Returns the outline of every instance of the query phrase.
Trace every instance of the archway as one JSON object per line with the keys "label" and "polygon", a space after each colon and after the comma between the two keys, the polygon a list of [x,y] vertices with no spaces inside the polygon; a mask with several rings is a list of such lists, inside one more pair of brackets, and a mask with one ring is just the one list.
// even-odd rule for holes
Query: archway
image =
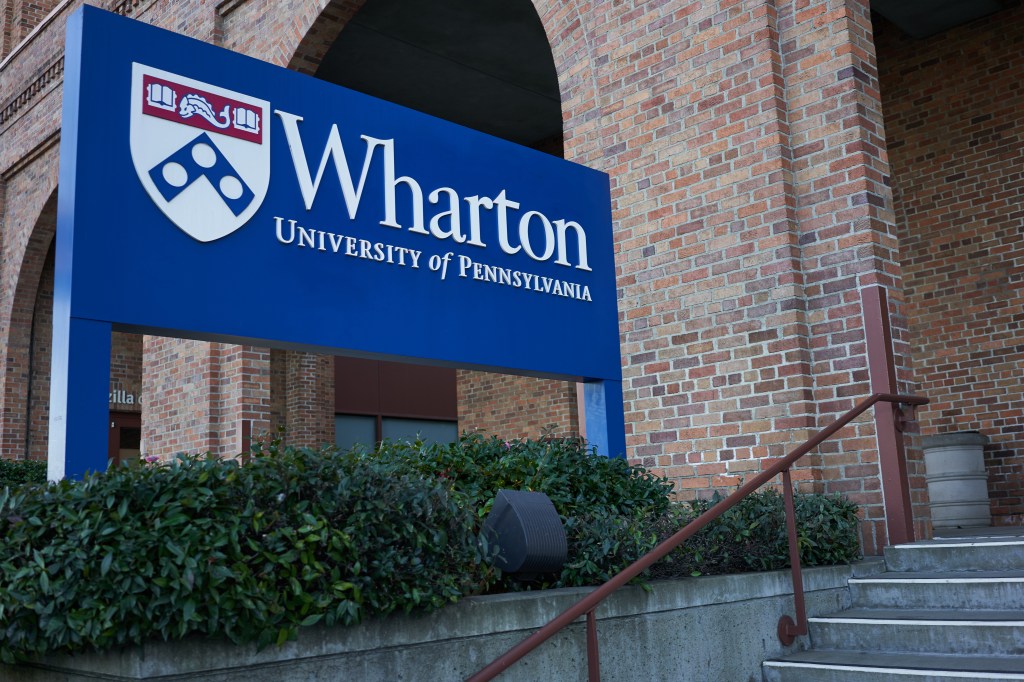
{"label": "archway", "polygon": [[544,28],[531,2],[527,0],[480,0],[471,4],[454,0],[368,0],[344,27],[315,70],[316,77],[527,146],[561,154],[562,116],[557,74]]}
{"label": "archway", "polygon": [[56,189],[47,198],[35,221],[20,259],[13,259],[10,267],[17,267],[17,283],[13,293],[5,343],[5,366],[2,435],[2,457],[16,459],[28,458],[45,459],[49,376],[49,338],[52,331],[53,265],[53,246],[56,222]]}
{"label": "archway", "polygon": [[[483,0],[471,3],[448,0],[368,0],[360,5],[351,1],[329,4],[303,41],[290,65],[318,78],[552,154],[562,156],[562,109],[557,72],[545,29],[532,3],[527,0]],[[570,435],[580,433],[576,384],[549,380],[465,371],[448,371],[448,378],[434,376],[424,383],[421,372],[408,367],[405,384],[379,381],[365,392],[359,377],[382,377],[395,371],[395,367],[357,367],[361,361],[346,360],[333,377],[322,372],[316,387],[298,386],[284,380],[284,372],[272,373],[272,404],[323,402],[324,395],[333,394],[336,419],[357,421],[376,416],[378,437],[384,433],[387,419],[458,421],[458,428],[499,433],[506,437],[537,436],[543,431]],[[388,390],[407,393],[405,404],[447,404],[442,395],[458,394],[448,417],[433,409],[391,414],[386,407]],[[365,406],[353,405],[353,399],[363,392],[370,396]],[[296,400],[295,391],[309,391],[309,397]],[[436,384],[438,395],[431,398],[430,383]]]}

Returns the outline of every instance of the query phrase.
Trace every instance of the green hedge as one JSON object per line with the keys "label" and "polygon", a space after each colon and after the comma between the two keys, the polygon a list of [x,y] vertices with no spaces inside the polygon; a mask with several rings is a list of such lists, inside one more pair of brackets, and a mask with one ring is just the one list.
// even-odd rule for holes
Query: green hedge
{"label": "green hedge", "polygon": [[0,491],[0,620],[0,659],[11,661],[49,652],[102,649],[155,637],[169,639],[195,633],[223,635],[236,642],[281,643],[294,636],[298,627],[319,622],[351,624],[370,614],[440,606],[474,590],[488,570],[472,532],[474,519],[438,481],[338,453],[288,449],[256,458],[244,467],[232,461],[182,457],[169,466],[119,467],[81,482]]}
{"label": "green hedge", "polygon": [[[650,575],[654,577],[680,577],[688,575],[705,575],[782,569],[789,566],[789,550],[782,493],[769,488],[751,494],[652,568]],[[816,566],[848,563],[860,557],[857,506],[837,495],[796,494],[794,500],[801,566]],[[713,506],[722,497],[717,493],[710,499],[691,503],[680,510],[677,519],[660,518],[654,521],[661,537],[666,538],[688,522]]]}
{"label": "green hedge", "polygon": [[455,497],[466,507],[474,510],[481,525],[499,489],[540,491],[548,495],[565,524],[570,558],[561,574],[537,583],[523,585],[514,580],[494,576],[500,587],[488,585],[488,589],[513,590],[529,587],[556,587],[600,584],[647,551],[654,544],[641,542],[635,549],[645,549],[638,554],[625,546],[608,544],[604,522],[632,524],[634,519],[657,518],[670,513],[672,484],[640,467],[630,465],[623,459],[613,459],[595,455],[579,439],[504,440],[467,434],[459,442],[444,446],[395,442],[363,456],[369,461],[387,462],[403,470],[414,469],[425,475],[447,481]]}
{"label": "green hedge", "polygon": [[[284,448],[272,441],[247,463],[183,456],[168,465],[120,467],[77,483],[29,484],[0,491],[0,659],[25,660],[45,653],[103,649],[157,637],[171,640],[191,633],[224,636],[236,642],[280,643],[294,637],[299,627],[317,623],[350,624],[372,615],[436,608],[468,595],[503,590],[600,583],[671,534],[710,503],[673,504],[670,484],[641,468],[594,455],[578,440],[510,441],[468,435],[450,447],[392,442],[377,450],[347,452]],[[549,495],[563,519],[569,540],[569,561],[561,573],[524,586],[490,567],[493,551],[480,536],[481,525],[500,488],[538,490]],[[646,578],[780,567],[786,564],[785,536],[780,522],[781,498],[770,490],[750,499],[650,571]],[[798,495],[802,555],[806,564],[846,562],[857,557],[855,508],[837,498]]]}
{"label": "green hedge", "polygon": [[[494,576],[497,586],[489,585],[488,589],[513,590],[525,588],[597,585],[609,579],[721,499],[720,495],[686,504],[672,503],[672,484],[638,466],[630,466],[625,460],[600,457],[588,452],[584,443],[574,439],[520,440],[510,441],[471,435],[450,446],[426,446],[414,443],[389,443],[378,451],[362,454],[368,461],[386,461],[403,470],[413,469],[448,482],[454,496],[484,519],[499,489],[537,490],[549,495],[566,528],[569,556],[562,573],[535,584],[523,585],[508,577]],[[789,565],[782,496],[770,488],[751,495],[644,575],[648,578],[665,578],[785,568]],[[846,563],[859,558],[857,507],[839,496],[797,494],[795,500],[802,565],[810,566]]]}
{"label": "green hedge", "polygon": [[13,487],[29,483],[45,483],[47,474],[47,465],[46,461],[26,460],[12,460],[0,459],[0,488],[8,486]]}

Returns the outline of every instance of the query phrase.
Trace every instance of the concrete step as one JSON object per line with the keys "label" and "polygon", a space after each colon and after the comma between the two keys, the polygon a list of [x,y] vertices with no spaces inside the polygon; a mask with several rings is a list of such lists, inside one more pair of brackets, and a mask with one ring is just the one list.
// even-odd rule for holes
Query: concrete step
{"label": "concrete step", "polygon": [[853,578],[849,581],[854,605],[858,607],[873,608],[898,607],[920,609],[1024,609],[1024,570],[1007,571],[908,572],[887,572],[871,576]]}
{"label": "concrete step", "polygon": [[905,680],[909,682],[983,681],[988,682],[1024,681],[1024,658],[1003,656],[962,656],[958,655],[887,653],[856,651],[814,650],[796,653],[779,659],[764,662],[763,669],[765,682],[879,682],[883,680]]}
{"label": "concrete step", "polygon": [[886,565],[890,572],[1019,570],[1024,569],[1024,537],[995,537],[951,539],[940,539],[886,547],[885,552]]}
{"label": "concrete step", "polygon": [[1024,613],[1020,610],[910,609],[880,609],[854,608],[833,615],[809,619],[811,641],[815,648],[823,649],[883,652],[928,653],[945,653],[968,655],[1024,656]]}

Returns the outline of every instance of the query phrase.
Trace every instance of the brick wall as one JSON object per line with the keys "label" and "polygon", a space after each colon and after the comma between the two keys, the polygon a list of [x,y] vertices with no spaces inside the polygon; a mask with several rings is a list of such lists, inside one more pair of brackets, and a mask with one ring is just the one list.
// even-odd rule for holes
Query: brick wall
{"label": "brick wall", "polygon": [[28,35],[57,4],[58,0],[3,0],[4,36],[5,49],[4,56],[16,45]]}
{"label": "brick wall", "polygon": [[[0,219],[0,369],[4,374],[0,399],[0,458],[46,457],[50,350],[51,310],[53,271],[46,259],[55,234],[55,205],[58,165],[57,160],[63,37],[65,12],[50,27],[22,46],[17,56],[5,63],[0,74]],[[0,58],[6,58],[57,2],[27,2],[23,0],[0,0]],[[29,352],[34,339],[36,348]]]}
{"label": "brick wall", "polygon": [[286,388],[287,366],[286,357],[287,351],[276,349],[271,349],[270,354],[269,368],[271,385],[268,433],[272,435],[277,433],[279,427],[286,427]]}
{"label": "brick wall", "polygon": [[30,392],[25,396],[30,408],[27,416],[28,430],[28,441],[26,451],[31,459],[46,460],[48,444],[50,384],[50,373],[52,346],[54,278],[54,251],[52,244],[45,258],[37,289],[32,321],[30,348]]}
{"label": "brick wall", "polygon": [[141,412],[142,364],[142,357],[143,339],[142,335],[117,332],[113,332],[111,342],[111,356],[110,385],[111,391],[119,390],[131,395],[134,399],[132,404],[111,401],[110,409],[115,411],[132,412]]}
{"label": "brick wall", "polygon": [[880,21],[878,46],[886,131],[892,166],[913,353],[922,392],[934,401],[920,414],[923,434],[978,429],[992,440],[985,452],[994,522],[1020,521],[1024,508],[1024,271],[1024,234],[1020,201],[1024,190],[1024,3],[1017,1],[996,15],[924,40],[912,40],[890,24]]}
{"label": "brick wall", "polygon": [[2,0],[0,3],[0,59],[7,56],[13,47],[14,33],[13,28],[15,0]]}
{"label": "brick wall", "polygon": [[[5,201],[2,265],[2,285],[0,293],[0,358],[4,380],[0,403],[0,455],[6,458],[45,457],[46,429],[38,422],[44,414],[41,403],[48,394],[48,378],[36,374],[49,375],[49,313],[53,282],[52,260],[47,269],[47,255],[51,250],[55,226],[56,205],[55,201],[56,149],[52,147],[33,163],[28,163],[19,174],[8,176],[4,190]],[[28,400],[30,393],[33,399],[31,407]]]}
{"label": "brick wall", "polygon": [[472,371],[460,370],[457,375],[458,397],[458,418],[460,431],[476,432],[508,438],[536,438],[542,435],[573,436],[579,434],[576,383]]}
{"label": "brick wall", "polygon": [[234,457],[244,451],[245,421],[253,436],[270,428],[270,359],[268,350],[253,347],[151,336],[143,339],[142,378],[143,408],[142,450],[144,454],[168,457],[178,452],[209,452],[218,456]]}

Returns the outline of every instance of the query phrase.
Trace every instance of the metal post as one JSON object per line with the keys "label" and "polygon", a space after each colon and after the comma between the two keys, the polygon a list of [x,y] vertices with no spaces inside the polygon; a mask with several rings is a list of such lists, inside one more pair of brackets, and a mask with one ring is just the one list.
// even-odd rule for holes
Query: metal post
{"label": "metal post", "polygon": [[595,609],[593,609],[587,612],[586,617],[587,650],[588,662],[588,682],[600,682],[600,669]]}
{"label": "metal post", "polygon": [[[879,403],[874,406],[874,417],[888,539],[889,544],[909,543],[914,540],[913,515],[910,497],[904,446],[902,434],[898,429],[896,414],[898,406]],[[886,291],[881,286],[873,285],[862,290],[862,305],[867,346],[871,392],[893,394],[898,393]]]}
{"label": "metal post", "polygon": [[808,630],[800,561],[798,536],[796,526],[796,518],[792,482],[789,468],[782,471],[783,483],[785,518],[787,529],[791,567],[792,582],[794,595],[794,606],[795,620],[786,615],[781,616],[778,625],[777,633],[782,645],[791,645],[797,636],[807,634]]}

